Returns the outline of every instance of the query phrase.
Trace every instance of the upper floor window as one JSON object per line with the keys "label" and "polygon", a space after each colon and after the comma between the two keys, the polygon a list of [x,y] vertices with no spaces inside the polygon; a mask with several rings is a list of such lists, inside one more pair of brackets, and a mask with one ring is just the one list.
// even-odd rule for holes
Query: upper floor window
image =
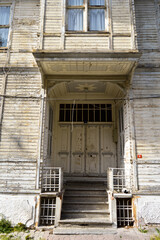
{"label": "upper floor window", "polygon": [[10,25],[9,27],[10,13],[10,6],[0,6],[0,47],[6,47],[7,45],[8,37],[9,29]]}
{"label": "upper floor window", "polygon": [[68,31],[105,31],[105,26],[106,4],[106,0],[67,0],[67,25],[66,27]]}

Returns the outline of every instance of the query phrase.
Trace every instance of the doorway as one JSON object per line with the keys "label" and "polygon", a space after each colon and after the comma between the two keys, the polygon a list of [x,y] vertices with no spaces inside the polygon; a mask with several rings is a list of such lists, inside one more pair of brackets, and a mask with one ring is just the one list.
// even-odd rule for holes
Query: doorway
{"label": "doorway", "polygon": [[93,176],[98,175],[107,175],[107,167],[116,167],[116,145],[113,141],[113,131],[112,112],[112,108],[111,104],[78,104],[73,108],[73,104],[60,104],[59,113],[59,122],[57,122],[56,140],[54,144],[55,148],[54,161],[54,166],[63,168],[64,173],[75,175],[89,175]]}

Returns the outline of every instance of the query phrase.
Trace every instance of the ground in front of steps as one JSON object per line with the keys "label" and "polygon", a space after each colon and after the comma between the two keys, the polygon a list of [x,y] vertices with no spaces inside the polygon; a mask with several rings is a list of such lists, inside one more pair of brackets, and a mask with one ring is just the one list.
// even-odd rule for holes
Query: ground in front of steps
{"label": "ground in front of steps", "polygon": [[[54,235],[54,229],[47,230],[41,229],[43,228],[36,230],[31,230],[27,232],[23,233],[13,233],[9,234],[14,236],[13,237],[8,239],[19,240],[24,240],[28,239],[39,240],[151,240],[151,239],[154,235],[158,235],[156,228],[160,230],[160,226],[144,227],[149,231],[145,233],[140,232],[136,227],[132,228],[126,229],[128,228],[122,228],[116,229],[111,232],[109,230],[107,235],[106,233],[102,235],[101,234],[95,235],[94,234],[88,235],[83,234],[79,235]],[[0,234],[0,240],[1,238],[2,240],[1,236],[4,234]]]}

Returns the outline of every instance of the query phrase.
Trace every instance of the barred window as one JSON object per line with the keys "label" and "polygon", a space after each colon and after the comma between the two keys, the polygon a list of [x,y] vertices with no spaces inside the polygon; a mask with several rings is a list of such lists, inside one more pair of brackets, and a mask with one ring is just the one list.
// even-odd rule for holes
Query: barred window
{"label": "barred window", "polygon": [[112,105],[110,104],[60,104],[60,113],[59,120],[62,122],[85,122],[83,123],[90,122],[112,122]]}

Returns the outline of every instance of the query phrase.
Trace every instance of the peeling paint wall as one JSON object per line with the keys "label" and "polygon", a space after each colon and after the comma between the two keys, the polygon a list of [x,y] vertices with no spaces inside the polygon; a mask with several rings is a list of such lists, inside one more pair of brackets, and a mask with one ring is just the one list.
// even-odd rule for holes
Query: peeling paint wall
{"label": "peeling paint wall", "polygon": [[147,196],[143,195],[145,196],[136,196],[134,199],[134,206],[136,217],[136,223],[138,226],[148,224],[160,224],[160,196]]}
{"label": "peeling paint wall", "polygon": [[4,217],[8,220],[10,220],[13,225],[16,225],[18,223],[22,223],[28,225],[26,226],[31,226],[35,221],[35,216],[36,196],[32,195],[28,196],[22,195],[18,194],[20,195],[2,195],[1,193],[0,198],[0,218]]}

